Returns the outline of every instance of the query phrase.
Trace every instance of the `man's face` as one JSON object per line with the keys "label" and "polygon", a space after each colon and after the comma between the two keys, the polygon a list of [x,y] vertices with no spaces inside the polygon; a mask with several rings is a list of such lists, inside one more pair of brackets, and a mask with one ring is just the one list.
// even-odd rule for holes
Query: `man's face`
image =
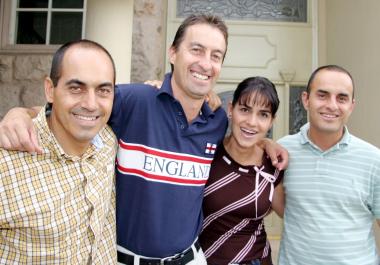
{"label": "man's face", "polygon": [[353,92],[353,85],[350,77],[346,74],[341,72],[330,70],[321,70],[315,77],[310,87],[310,94],[304,93],[302,97],[304,106],[308,110],[310,125],[310,132],[316,135],[331,136],[339,139],[343,134],[343,128],[350,116],[354,107]]}
{"label": "man's face", "polygon": [[218,29],[206,24],[196,24],[187,28],[182,41],[176,51],[172,46],[169,51],[170,62],[174,65],[172,82],[173,92],[176,98],[204,99],[204,97],[215,85],[220,73],[224,55],[226,51],[226,44],[222,32]]}
{"label": "man's face", "polygon": [[61,76],[56,87],[54,87],[50,79],[46,79],[45,84],[45,91],[48,102],[53,103],[53,107],[49,122],[50,127],[59,142],[67,153],[78,155],[87,148],[93,138],[106,124],[111,114],[114,94],[114,85],[113,83],[114,75],[111,61],[105,53],[99,49],[77,46],[73,46],[66,51],[62,63]]}

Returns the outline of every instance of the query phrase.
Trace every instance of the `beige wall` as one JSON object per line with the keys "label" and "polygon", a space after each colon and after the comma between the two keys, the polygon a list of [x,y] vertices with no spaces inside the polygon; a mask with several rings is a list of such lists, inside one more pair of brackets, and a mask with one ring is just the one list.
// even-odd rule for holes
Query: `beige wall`
{"label": "beige wall", "polygon": [[380,83],[380,36],[379,32],[380,18],[380,0],[367,0],[363,1],[351,0],[329,0],[324,2],[325,6],[325,11],[321,10],[326,19],[325,23],[326,37],[324,38],[326,46],[325,54],[327,63],[342,65],[352,73],[356,83],[356,107],[349,123],[349,127],[351,132],[361,138],[379,147],[380,147],[380,128],[379,107],[380,91],[379,87]]}
{"label": "beige wall", "polygon": [[109,50],[116,64],[117,78],[117,83],[128,83],[130,80],[131,62],[132,40],[133,8],[133,0],[110,0],[106,1],[102,0],[88,0],[87,4],[88,10],[86,21],[86,38],[99,42]]}

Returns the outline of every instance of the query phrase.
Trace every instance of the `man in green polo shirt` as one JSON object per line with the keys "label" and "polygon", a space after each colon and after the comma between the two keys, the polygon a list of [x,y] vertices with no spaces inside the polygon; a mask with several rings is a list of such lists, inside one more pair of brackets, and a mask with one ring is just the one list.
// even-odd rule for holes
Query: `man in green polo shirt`
{"label": "man in green polo shirt", "polygon": [[280,248],[279,265],[342,265],[349,264],[372,265],[379,264],[379,258],[377,253],[373,227],[374,219],[380,225],[380,149],[350,134],[346,124],[355,106],[354,93],[354,82],[349,72],[339,66],[329,65],[321,67],[314,71],[309,80],[307,90],[302,96],[304,107],[308,112],[309,122],[301,128],[299,133],[281,138],[279,143],[288,149],[290,156],[289,165],[284,178],[284,186],[286,194],[286,201],[284,221],[284,230]]}

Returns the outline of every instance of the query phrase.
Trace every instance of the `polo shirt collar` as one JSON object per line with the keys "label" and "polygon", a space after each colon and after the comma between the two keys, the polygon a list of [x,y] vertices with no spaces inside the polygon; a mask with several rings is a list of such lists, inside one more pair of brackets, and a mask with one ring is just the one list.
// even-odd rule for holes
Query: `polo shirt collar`
{"label": "polo shirt collar", "polygon": [[[308,136],[308,132],[310,128],[310,123],[307,123],[301,127],[300,131],[301,139],[300,137],[301,144],[309,144],[313,146],[318,149],[319,149],[310,139]],[[347,126],[344,126],[344,131],[342,139],[334,146],[329,149],[329,150],[334,149],[338,149],[348,145],[350,141],[350,134],[348,130]]]}

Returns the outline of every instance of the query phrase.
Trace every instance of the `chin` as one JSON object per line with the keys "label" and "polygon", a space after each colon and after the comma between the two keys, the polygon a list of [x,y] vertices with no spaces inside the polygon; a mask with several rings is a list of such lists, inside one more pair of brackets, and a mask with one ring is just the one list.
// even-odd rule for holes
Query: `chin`
{"label": "chin", "polygon": [[96,135],[98,133],[89,133],[88,131],[80,134],[78,134],[78,133],[74,136],[77,141],[82,142],[91,142]]}

